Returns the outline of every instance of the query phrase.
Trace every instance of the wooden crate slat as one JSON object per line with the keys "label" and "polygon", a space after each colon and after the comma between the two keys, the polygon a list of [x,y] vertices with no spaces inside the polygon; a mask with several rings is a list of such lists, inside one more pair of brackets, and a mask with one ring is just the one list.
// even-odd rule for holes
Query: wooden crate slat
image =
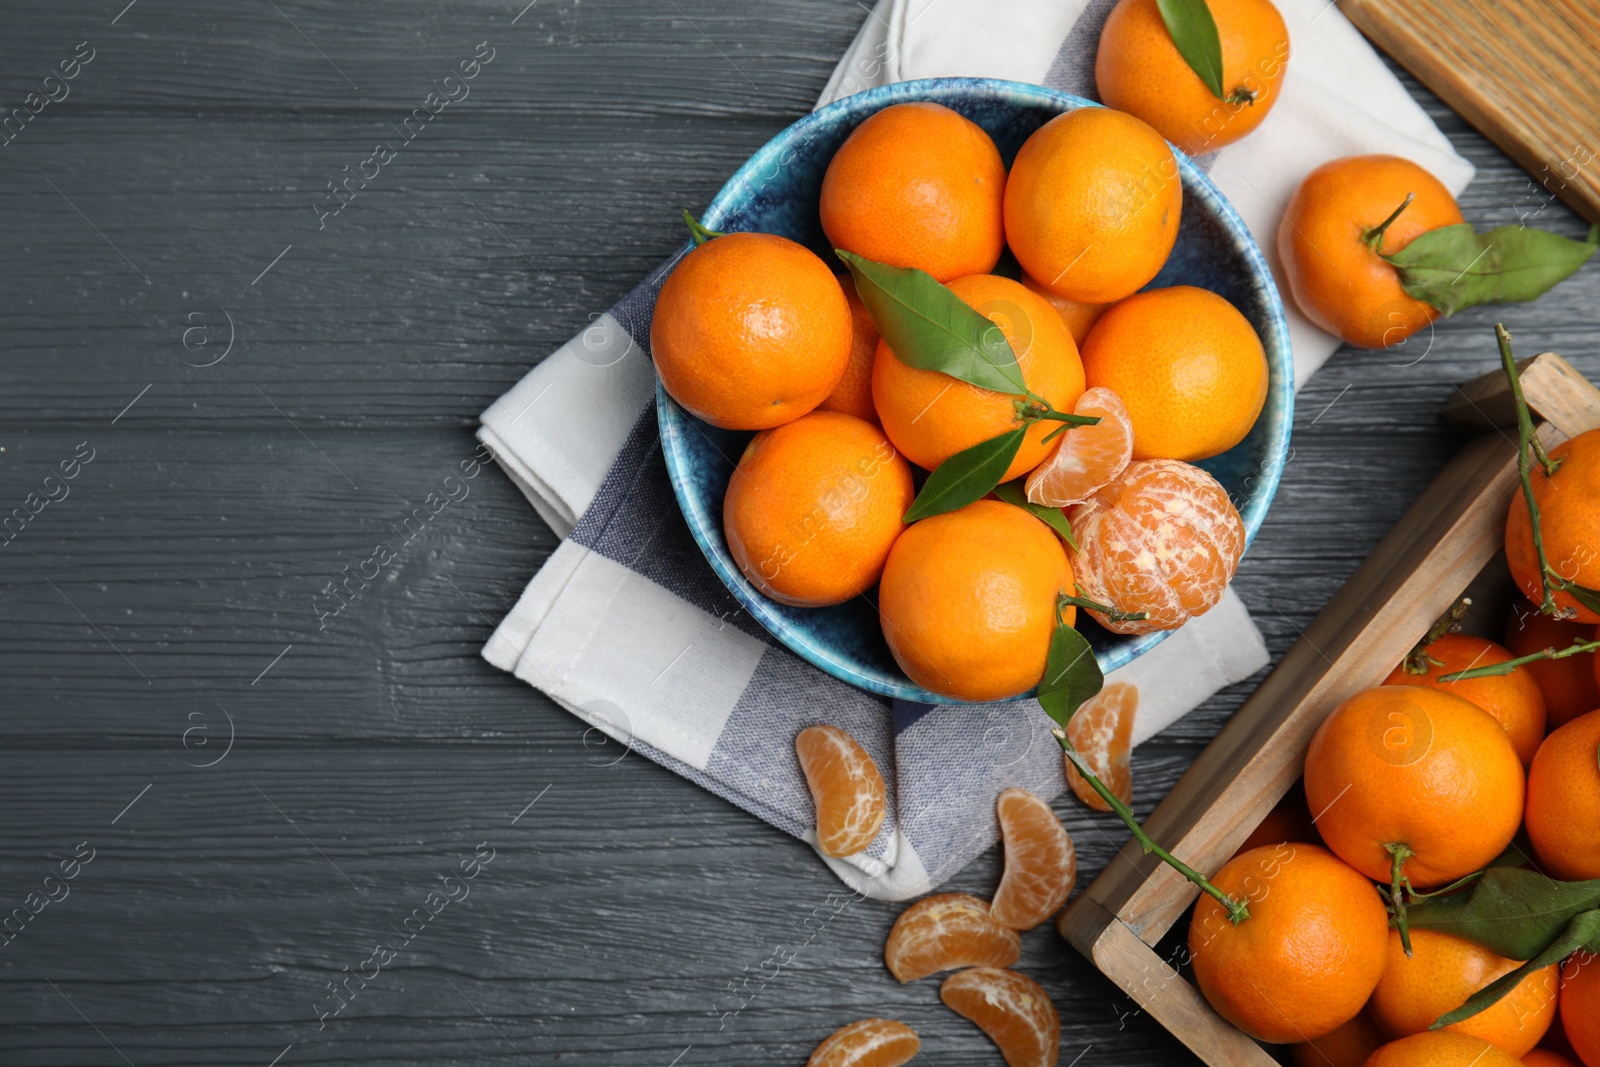
{"label": "wooden crate slat", "polygon": [[1600,222],[1600,150],[1592,117],[1600,111],[1600,66],[1593,61],[1598,19],[1589,0],[1338,0],[1340,8],[1358,28],[1530,172],[1533,182],[1592,222]]}

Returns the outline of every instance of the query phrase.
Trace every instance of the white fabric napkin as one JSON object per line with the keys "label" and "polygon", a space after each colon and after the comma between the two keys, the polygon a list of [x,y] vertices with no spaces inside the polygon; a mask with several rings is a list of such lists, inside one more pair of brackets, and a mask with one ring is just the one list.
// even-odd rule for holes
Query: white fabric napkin
{"label": "white fabric napkin", "polygon": [[[1060,756],[1042,713],[1031,700],[962,708],[894,704],[836,681],[776,644],[722,587],[690,538],[667,482],[655,429],[648,332],[655,294],[674,259],[541,364],[484,413],[479,435],[550,527],[565,538],[483,649],[484,658],[537,687],[591,725],[597,765],[638,751],[793,834],[813,841],[811,804],[793,754],[793,736],[806,725],[827,721],[847,729],[871,751],[890,784],[890,815],[878,839],[860,856],[826,862],[851,886],[876,898],[901,899],[931,890],[995,841],[994,796],[1012,784],[1052,798],[1065,789]],[[1280,0],[1294,47],[1283,96],[1268,119],[1248,138],[1200,160],[1245,219],[1276,269],[1274,233],[1280,212],[1301,176],[1326,160],[1354,153],[1388,152],[1413,158],[1459,192],[1473,172],[1336,8],[1322,0]],[[832,77],[818,105],[874,85],[933,76],[984,76],[1034,82],[1093,98],[1093,54],[1110,0],[1076,6],[1069,0],[880,0]],[[1267,663],[1265,645],[1231,589],[1220,605],[1108,679],[1138,687],[1135,744],[1157,733],[1217,690],[1251,675]],[[1290,308],[1297,381],[1303,382],[1338,345]]]}

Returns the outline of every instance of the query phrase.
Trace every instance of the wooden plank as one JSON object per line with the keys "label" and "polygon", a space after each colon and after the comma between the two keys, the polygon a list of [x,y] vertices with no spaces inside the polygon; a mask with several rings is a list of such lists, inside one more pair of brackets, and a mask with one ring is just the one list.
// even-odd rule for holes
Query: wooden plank
{"label": "wooden plank", "polygon": [[1595,62],[1595,44],[1600,38],[1593,7],[1578,0],[1505,0],[1482,4],[1471,0],[1339,0],[1339,5],[1352,22],[1524,167],[1547,196],[1557,197],[1591,221],[1600,223],[1600,142],[1595,137],[1594,115],[1600,111],[1600,69]]}
{"label": "wooden plank", "polygon": [[[1568,438],[1595,426],[1593,413],[1600,408],[1600,391],[1567,361],[1552,353],[1545,353],[1518,362],[1519,378],[1529,407]],[[1496,369],[1460,386],[1445,406],[1442,415],[1448,422],[1478,432],[1511,427],[1517,424],[1514,401],[1502,371]]]}

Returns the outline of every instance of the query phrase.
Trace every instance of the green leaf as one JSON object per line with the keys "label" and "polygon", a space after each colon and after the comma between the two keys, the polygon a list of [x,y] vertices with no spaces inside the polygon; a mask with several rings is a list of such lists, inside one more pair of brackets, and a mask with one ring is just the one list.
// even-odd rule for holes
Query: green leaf
{"label": "green leaf", "polygon": [[957,297],[952,291],[921,270],[888,266],[842,250],[835,250],[855,278],[857,291],[888,346],[902,362],[914,367],[941,372],[973,385],[1003,393],[1025,394],[1026,387],[1015,355],[998,326]]}
{"label": "green leaf", "polygon": [[1479,235],[1466,223],[1433,229],[1415,238],[1401,251],[1383,257],[1398,269],[1404,290],[1414,298],[1427,302],[1447,315],[1478,304],[1532,301],[1580,268],[1600,246],[1600,227],[1592,228],[1586,241],[1576,241],[1544,231],[1517,226],[1504,226]]}
{"label": "green leaf", "polygon": [[1222,50],[1217,26],[1205,0],[1157,0],[1157,6],[1168,31],[1182,57],[1218,99],[1226,99],[1226,94],[1222,82]]}
{"label": "green leaf", "polygon": [[1081,705],[1102,691],[1104,677],[1091,647],[1080,632],[1063,622],[1058,622],[1049,646],[1045,671],[1037,692],[1037,699],[1048,715],[1064,729]]}
{"label": "green leaf", "polygon": [[1461,936],[1506,957],[1521,960],[1533,957],[1556,939],[1575,916],[1600,908],[1600,879],[1575,882],[1557,881],[1537,872],[1514,867],[1494,867],[1486,871],[1469,890],[1454,896],[1434,898],[1410,908],[1410,925]]}
{"label": "green leaf", "polygon": [[1600,591],[1585,587],[1572,582],[1564,582],[1560,588],[1585,608],[1591,611],[1600,612]]}
{"label": "green leaf", "polygon": [[1021,478],[997,486],[993,492],[1002,500],[1028,511],[1058,533],[1075,551],[1078,547],[1070,523],[1062,509],[1036,504],[1027,500]]}
{"label": "green leaf", "polygon": [[1020,449],[1027,427],[1019,427],[952,455],[931,473],[903,518],[906,523],[955,510],[983,497],[996,488]]}
{"label": "green leaf", "polygon": [[1482,1012],[1496,1003],[1531,973],[1560,962],[1573,953],[1579,951],[1600,952],[1600,910],[1585,912],[1573,918],[1557,938],[1519,967],[1479,990],[1460,1007],[1442,1016],[1431,1025],[1429,1029],[1440,1029]]}

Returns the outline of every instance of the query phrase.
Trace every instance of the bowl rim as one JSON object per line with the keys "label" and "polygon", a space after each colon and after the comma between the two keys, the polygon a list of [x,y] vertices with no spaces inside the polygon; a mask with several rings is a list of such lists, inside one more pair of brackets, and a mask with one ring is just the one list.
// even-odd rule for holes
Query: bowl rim
{"label": "bowl rim", "polygon": [[[1278,405],[1265,404],[1259,418],[1267,421],[1266,461],[1245,479],[1250,492],[1238,506],[1246,531],[1246,550],[1253,543],[1277,490],[1288,455],[1295,396],[1295,374],[1287,319],[1281,296],[1262,250],[1240,215],[1202,169],[1171,143],[1187,199],[1195,196],[1218,222],[1249,270],[1251,287],[1264,298],[1269,320],[1262,341],[1269,364],[1269,401],[1278,392]],[[680,442],[691,431],[702,434],[694,419],[668,395],[658,378],[656,385],[658,428],[669,479],[691,534],[711,567],[741,606],[780,643],[834,678],[881,696],[927,704],[971,704],[923,689],[902,674],[898,679],[865,673],[795,627],[776,611],[777,605],[754,588],[707,533],[721,523],[687,489]],[[949,77],[899,82],[854,93],[810,112],[775,135],[730,176],[700,218],[703,225],[717,230],[732,211],[743,207],[758,186],[761,175],[785,164],[784,156],[796,142],[843,119],[859,120],[894,103],[979,98],[1014,105],[1047,105],[1061,113],[1104,104],[1034,84],[995,79]],[[1177,631],[1144,634],[1096,657],[1104,673],[1128,664]],[[1030,690],[1007,699],[1030,699],[1036,690]]]}

